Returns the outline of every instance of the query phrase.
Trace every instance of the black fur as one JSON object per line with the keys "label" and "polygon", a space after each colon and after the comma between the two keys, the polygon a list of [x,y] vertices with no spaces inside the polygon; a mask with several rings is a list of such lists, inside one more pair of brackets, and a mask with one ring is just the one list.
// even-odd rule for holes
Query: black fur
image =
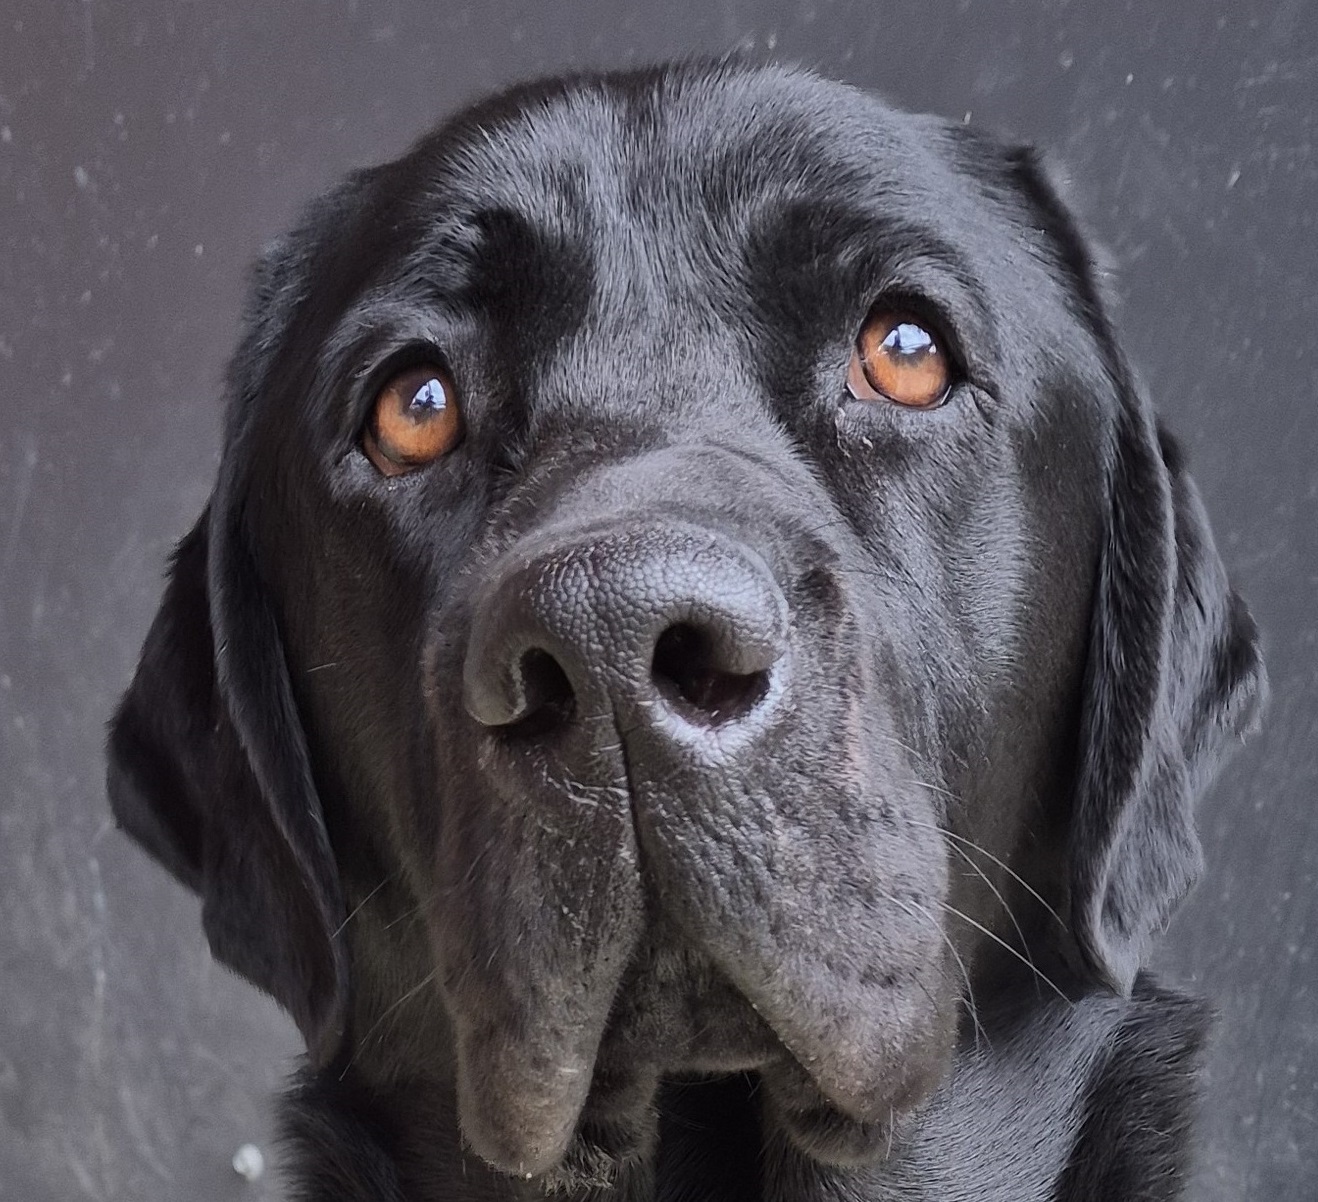
{"label": "black fur", "polygon": [[[1202,869],[1192,806],[1224,748],[1250,727],[1264,688],[1251,621],[1227,582],[1193,486],[1118,347],[1084,237],[1034,154],[794,71],[722,63],[529,84],[462,113],[397,162],[357,174],[315,205],[258,267],[243,340],[232,365],[224,457],[209,508],[179,548],[161,609],[111,729],[109,789],[119,822],[202,900],[214,954],[287,1006],[306,1038],[310,1063],[283,1105],[299,1200],[855,1201],[1176,1198],[1185,1177],[1203,1009],[1140,975],[1152,939]],[[442,360],[458,384],[467,436],[453,453],[411,476],[386,480],[360,449],[371,400],[389,374],[416,360]],[[909,309],[941,336],[958,377],[945,405],[928,412],[851,399],[842,386],[856,331],[876,303]]]}

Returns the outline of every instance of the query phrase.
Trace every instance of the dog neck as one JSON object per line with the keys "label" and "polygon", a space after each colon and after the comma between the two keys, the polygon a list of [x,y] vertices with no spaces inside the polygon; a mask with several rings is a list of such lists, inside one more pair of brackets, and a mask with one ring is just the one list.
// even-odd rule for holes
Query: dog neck
{"label": "dog neck", "polygon": [[851,1170],[823,1169],[782,1148],[766,1163],[764,1201],[863,1202],[1022,1202],[1047,1199],[1069,1202],[1130,1197],[1135,1182],[1146,1198],[1177,1198],[1185,1178],[1186,1135],[1193,1113],[1197,1059],[1207,1027],[1207,1010],[1198,1003],[1142,980],[1131,1000],[1093,995],[1073,1004],[1048,1002],[1000,1023],[986,1022],[989,1034],[959,1053],[952,1075],[916,1118],[909,1135],[883,1163]]}
{"label": "dog neck", "polygon": [[675,1112],[661,1117],[657,1150],[648,1160],[617,1166],[577,1158],[550,1180],[520,1181],[495,1173],[463,1146],[450,1081],[398,1075],[389,1083],[352,1065],[305,1076],[286,1097],[281,1117],[295,1161],[295,1197],[340,1202],[531,1202],[548,1198],[568,1202],[870,1202],[1083,1202],[1126,1196],[1136,1180],[1149,1199],[1176,1198],[1185,1177],[1186,1132],[1193,1110],[1198,1055],[1208,1022],[1203,1006],[1141,979],[1131,999],[1092,995],[1073,1003],[1034,1001],[1026,1012],[986,1017],[961,1049],[944,1084],[898,1133],[886,1158],[875,1164],[843,1168],[822,1165],[798,1153],[780,1134],[760,1131],[753,1082],[687,1086]]}

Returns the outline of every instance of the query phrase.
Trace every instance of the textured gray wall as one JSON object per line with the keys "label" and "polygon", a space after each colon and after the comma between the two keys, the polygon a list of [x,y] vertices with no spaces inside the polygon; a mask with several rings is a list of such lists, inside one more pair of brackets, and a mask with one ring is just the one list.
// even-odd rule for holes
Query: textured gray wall
{"label": "textured gray wall", "polygon": [[1318,155],[1318,7],[1302,0],[1049,2],[900,0],[852,2],[508,3],[198,3],[181,0],[7,0],[0,16],[0,1199],[208,1200],[274,1197],[269,1178],[249,1186],[228,1165],[239,1143],[267,1141],[269,1094],[298,1051],[292,1028],[265,999],[209,962],[194,903],[113,831],[102,795],[101,727],[130,670],[158,596],[164,555],[201,506],[216,462],[219,376],[233,338],[244,264],[308,196],[349,167],[391,156],[454,104],[508,80],[570,66],[623,64],[747,43],[885,92],[899,102],[1014,131],[1066,162],[1094,227],[1115,253],[1127,340],[1193,463],[1227,558],[1264,629],[1275,693],[1266,732],[1231,766],[1202,811],[1211,875],[1178,920],[1162,954],[1167,973],[1208,993],[1222,1011],[1203,1128],[1202,1199],[1302,1200],[1318,1196],[1318,981],[1313,958],[1318,764],[1318,465]]}

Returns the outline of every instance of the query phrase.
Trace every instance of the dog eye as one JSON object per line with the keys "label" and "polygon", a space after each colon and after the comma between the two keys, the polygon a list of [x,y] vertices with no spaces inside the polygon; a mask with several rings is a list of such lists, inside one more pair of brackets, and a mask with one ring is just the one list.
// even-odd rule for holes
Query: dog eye
{"label": "dog eye", "polygon": [[421,364],[393,376],[378,392],[362,438],[362,449],[374,466],[385,476],[398,476],[425,466],[455,448],[462,439],[464,428],[456,389],[449,373],[433,364]]}
{"label": "dog eye", "polygon": [[933,408],[945,398],[951,382],[950,366],[943,349],[933,334],[910,314],[892,310],[877,310],[868,317],[859,334],[848,369],[847,388],[855,399],[868,401],[885,400],[913,408]]}

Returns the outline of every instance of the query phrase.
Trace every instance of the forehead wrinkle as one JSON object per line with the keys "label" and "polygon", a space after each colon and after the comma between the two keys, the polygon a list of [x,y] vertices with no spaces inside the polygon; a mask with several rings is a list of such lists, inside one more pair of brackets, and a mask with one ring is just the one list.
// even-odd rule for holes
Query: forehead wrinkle
{"label": "forehead wrinkle", "polygon": [[603,279],[615,285],[615,296],[601,298],[599,316],[689,287],[691,281],[734,283],[745,213],[757,195],[837,179],[838,161],[824,153],[826,143],[840,142],[820,113],[782,97],[757,73],[734,76],[731,97],[721,75],[675,83],[663,79],[639,94],[605,82],[584,91],[543,98],[534,107],[502,115],[496,123],[473,127],[447,147],[437,174],[447,201],[479,192],[486,207],[504,206],[527,219],[548,236],[589,240]]}
{"label": "forehead wrinkle", "polygon": [[[972,189],[949,152],[945,123],[894,115],[869,95],[783,67],[749,69],[727,64],[676,78],[643,71],[588,78],[568,90],[533,92],[521,105],[451,131],[429,147],[436,190],[430,198],[445,207],[464,196],[508,207],[550,232],[590,235],[583,225],[595,214],[617,234],[637,224],[651,232],[643,253],[622,238],[613,239],[635,276],[663,281],[673,254],[702,252],[700,267],[720,269],[731,230],[710,217],[736,218],[736,210],[763,198],[769,202],[842,195],[880,200],[890,209],[918,214],[957,198],[948,216],[960,224]],[[674,224],[688,236],[670,246]]]}
{"label": "forehead wrinkle", "polygon": [[508,210],[550,237],[577,238],[592,233],[593,217],[617,208],[609,182],[611,161],[617,155],[616,117],[611,107],[600,103],[592,92],[560,96],[535,108],[518,111],[493,124],[468,128],[432,167],[431,174],[439,193],[428,203],[471,210]]}
{"label": "forehead wrinkle", "polygon": [[[876,164],[909,153],[888,123],[863,120],[882,111],[856,92],[857,112],[838,111],[837,90],[813,86],[785,98],[767,77],[794,72],[716,74],[673,83],[662,79],[638,93],[605,80],[585,90],[550,96],[448,139],[431,174],[448,207],[479,195],[485,208],[503,207],[524,217],[549,243],[566,242],[588,249],[598,266],[598,288],[590,316],[604,326],[626,320],[626,313],[690,293],[697,286],[707,300],[736,296],[741,284],[741,254],[750,215],[756,208],[845,191],[893,196],[893,180],[876,178]],[[868,156],[855,152],[866,143]]]}
{"label": "forehead wrinkle", "polygon": [[962,220],[971,189],[947,157],[933,127],[905,124],[860,92],[840,107],[836,90],[783,97],[757,72],[739,78],[731,88],[699,79],[675,94],[654,92],[626,99],[627,152],[618,156],[626,172],[627,209],[648,245],[641,262],[654,268],[648,279],[665,285],[670,298],[696,287],[700,294],[699,313],[744,323],[745,253],[755,231],[794,208],[818,214],[823,252],[843,267],[870,260],[877,276],[884,246],[900,252],[899,268],[908,268],[913,253],[920,259],[910,273],[914,283],[935,271],[983,310],[985,272],[973,249],[984,241],[982,228],[967,228]]}

